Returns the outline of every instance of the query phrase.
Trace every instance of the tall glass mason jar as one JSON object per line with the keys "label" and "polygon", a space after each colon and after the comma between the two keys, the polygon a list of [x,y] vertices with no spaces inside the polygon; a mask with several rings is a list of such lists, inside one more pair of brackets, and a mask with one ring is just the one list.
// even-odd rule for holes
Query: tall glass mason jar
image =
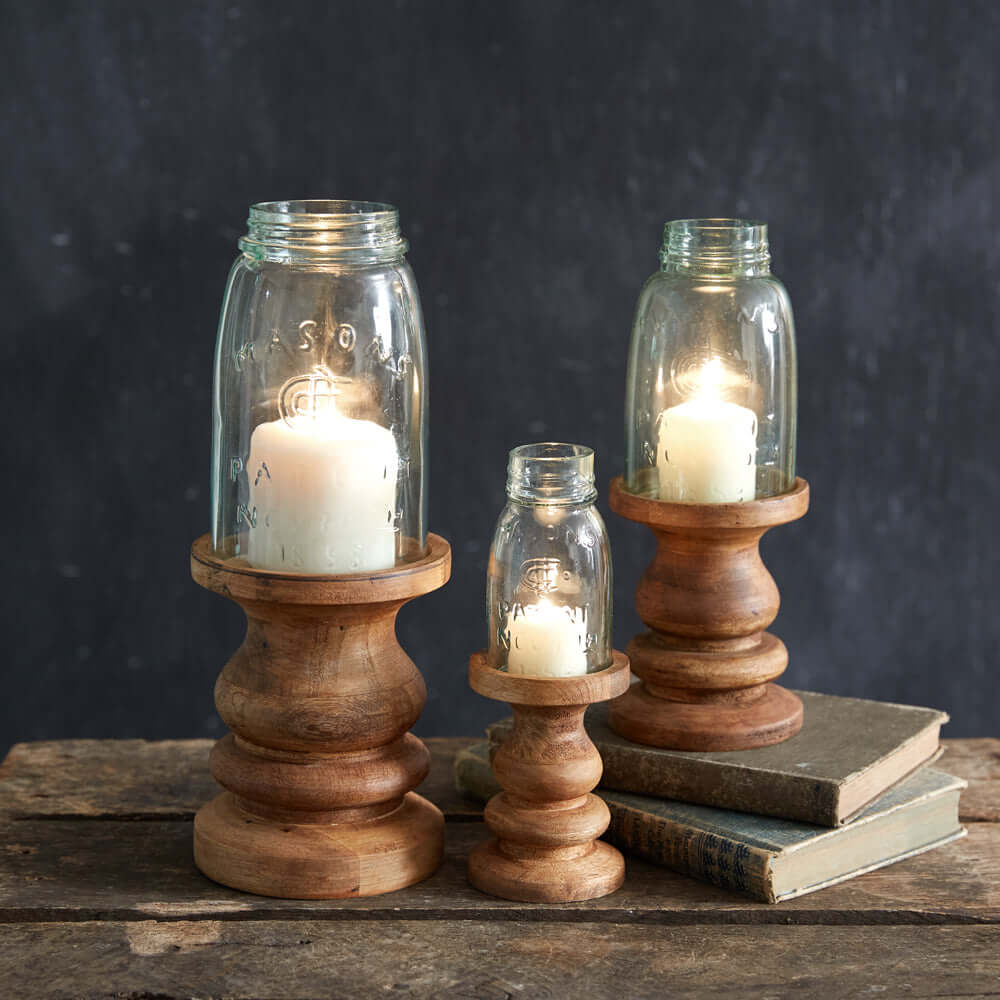
{"label": "tall glass mason jar", "polygon": [[662,267],[647,280],[640,294],[633,324],[627,379],[625,485],[630,493],[671,502],[720,503],[745,501],[784,493],[795,481],[796,409],[796,353],[791,305],[783,284],[770,273],[767,228],[762,222],[734,219],[696,219],[667,222],[660,257]]}
{"label": "tall glass mason jar", "polygon": [[495,668],[514,673],[547,676],[563,676],[598,671],[611,664],[611,597],[612,575],[609,544],[604,523],[595,506],[594,453],[589,447],[559,443],[521,445],[510,452],[506,492],[508,501],[498,520],[489,556],[487,587],[489,634],[488,661]]}
{"label": "tall glass mason jar", "polygon": [[212,537],[216,555],[242,560],[257,569],[308,575],[368,573],[422,556],[425,544],[426,363],[423,324],[415,279],[405,256],[408,244],[400,233],[397,209],[384,203],[315,200],[264,203],[251,206],[247,234],[239,240],[240,253],[228,277],[218,332],[213,392]]}

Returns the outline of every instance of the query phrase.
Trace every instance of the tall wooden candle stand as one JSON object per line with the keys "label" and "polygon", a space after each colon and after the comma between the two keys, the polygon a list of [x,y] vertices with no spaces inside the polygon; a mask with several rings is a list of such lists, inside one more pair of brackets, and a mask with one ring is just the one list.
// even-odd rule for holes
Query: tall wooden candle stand
{"label": "tall wooden candle stand", "polygon": [[680,750],[741,750],[780,742],[798,733],[804,716],[800,698],[771,682],[784,672],[789,658],[783,641],[766,631],[779,610],[779,591],[759,556],[758,541],[769,528],[801,518],[809,506],[809,485],[800,477],[788,493],[748,502],[717,504],[672,503],[637,496],[626,491],[621,476],[612,483],[609,503],[619,515],[650,527],[658,542],[657,554],[636,588],[636,606],[640,617],[651,630],[635,637],[627,647],[632,672],[642,680],[610,706],[610,724],[615,731],[632,742]]}
{"label": "tall wooden candle stand", "polygon": [[207,535],[192,546],[191,567],[195,582],[240,604],[249,621],[245,641],[222,671],[215,688],[216,709],[232,732],[217,743],[211,754],[212,774],[226,790],[198,812],[194,824],[195,863],[211,879],[242,891],[287,898],[338,898],[385,893],[418,882],[436,870],[443,853],[444,821],[439,809],[411,790],[429,773],[430,755],[423,743],[407,731],[422,711],[427,691],[418,669],[396,641],[395,616],[406,602],[441,587],[450,576],[450,547],[444,539],[430,534],[423,559],[371,574],[311,577],[257,570],[240,561],[217,559]]}
{"label": "tall wooden candle stand", "polygon": [[470,684],[479,694],[512,704],[514,716],[513,732],[494,756],[493,770],[504,791],[493,797],[486,806],[484,820],[497,838],[476,848],[469,857],[468,876],[474,887],[500,898],[534,902],[564,902],[596,898],[617,890],[624,878],[624,861],[619,851],[598,839],[611,820],[607,805],[590,791],[599,783],[603,768],[600,755],[584,729],[583,720],[587,705],[609,699],[627,690],[630,675],[627,656],[615,651],[612,665],[597,673],[564,677],[543,677],[508,674],[489,665],[482,651],[470,659]]}

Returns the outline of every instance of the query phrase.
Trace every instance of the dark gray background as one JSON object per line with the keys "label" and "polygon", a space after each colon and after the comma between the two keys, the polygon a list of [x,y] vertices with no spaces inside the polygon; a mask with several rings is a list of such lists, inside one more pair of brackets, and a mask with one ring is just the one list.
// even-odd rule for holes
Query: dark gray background
{"label": "dark gray background", "polygon": [[616,564],[616,645],[638,630],[631,590],[652,553],[649,533],[606,512],[606,482],[622,469],[624,376],[631,314],[642,281],[655,268],[662,221],[692,215],[752,215],[770,222],[774,271],[786,281],[797,314],[800,367],[799,469],[814,491],[810,515],[766,538],[763,551],[785,601],[775,629],[791,648],[790,685],[937,706],[952,713],[951,736],[998,732],[996,578],[998,349],[997,70],[1000,6],[992,3],[393,3],[230,3],[2,4],[2,236],[5,693],[0,700],[0,744],[37,737],[213,735],[222,731],[211,701],[214,678],[243,633],[240,610],[189,581],[188,544],[207,529],[212,348],[224,280],[251,201],[318,196],[387,200],[399,205],[425,307],[431,370],[430,528],[450,538],[456,559],[451,585],[403,610],[399,634],[428,679],[429,699],[418,733],[473,734],[502,710],[467,689],[466,658],[485,641],[483,594],[487,547],[502,500],[507,449],[526,440],[561,439],[593,445]]}

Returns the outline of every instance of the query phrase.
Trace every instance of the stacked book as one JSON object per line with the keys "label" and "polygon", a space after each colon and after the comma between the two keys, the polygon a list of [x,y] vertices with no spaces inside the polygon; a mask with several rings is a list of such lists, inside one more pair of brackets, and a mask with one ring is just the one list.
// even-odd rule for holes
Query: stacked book
{"label": "stacked book", "polygon": [[[817,890],[942,845],[966,834],[958,819],[959,794],[967,783],[929,766],[940,755],[939,732],[948,715],[932,709],[797,691],[803,702],[805,723],[799,734],[784,743],[752,750],[720,752],[671,751],[633,744],[614,733],[607,724],[607,704],[595,705],[587,712],[586,727],[604,760],[604,775],[597,791],[609,806],[612,821],[605,838],[633,855],[766,902],[777,902]],[[457,785],[462,792],[484,800],[498,791],[489,758],[510,732],[510,718],[488,728],[489,741],[460,752],[455,763]]]}

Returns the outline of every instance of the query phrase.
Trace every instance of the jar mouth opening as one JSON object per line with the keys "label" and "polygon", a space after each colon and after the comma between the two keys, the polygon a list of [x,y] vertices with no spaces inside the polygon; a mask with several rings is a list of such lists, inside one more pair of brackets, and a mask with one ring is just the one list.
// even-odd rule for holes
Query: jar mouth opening
{"label": "jar mouth opening", "polygon": [[587,446],[557,442],[542,442],[517,446],[509,452],[511,461],[518,460],[529,460],[533,462],[556,462],[576,461],[590,459],[591,467],[594,453],[593,449]]}
{"label": "jar mouth opening", "polygon": [[673,220],[666,223],[667,229],[674,228],[687,230],[710,231],[726,231],[752,229],[766,230],[767,224],[761,220],[754,219],[732,218],[718,217],[720,218],[692,218]]}
{"label": "jar mouth opening", "polygon": [[507,496],[521,502],[554,505],[588,502],[597,497],[594,482],[594,450],[587,446],[558,442],[542,442],[515,447],[509,454]]}
{"label": "jar mouth opening", "polygon": [[332,199],[305,199],[272,201],[256,203],[250,207],[250,223],[292,224],[297,223],[317,224],[322,222],[395,221],[398,217],[398,210],[391,204],[379,202]]}
{"label": "jar mouth opening", "polygon": [[362,266],[399,260],[406,252],[408,244],[400,232],[398,209],[389,203],[330,199],[306,199],[264,202],[251,205],[248,221],[248,233],[238,243],[240,249],[254,257],[291,262],[333,260]]}
{"label": "jar mouth opening", "polygon": [[665,223],[660,256],[662,267],[679,273],[704,274],[717,277],[738,277],[766,273],[770,261],[767,224],[759,220],[721,217],[671,220]]}

